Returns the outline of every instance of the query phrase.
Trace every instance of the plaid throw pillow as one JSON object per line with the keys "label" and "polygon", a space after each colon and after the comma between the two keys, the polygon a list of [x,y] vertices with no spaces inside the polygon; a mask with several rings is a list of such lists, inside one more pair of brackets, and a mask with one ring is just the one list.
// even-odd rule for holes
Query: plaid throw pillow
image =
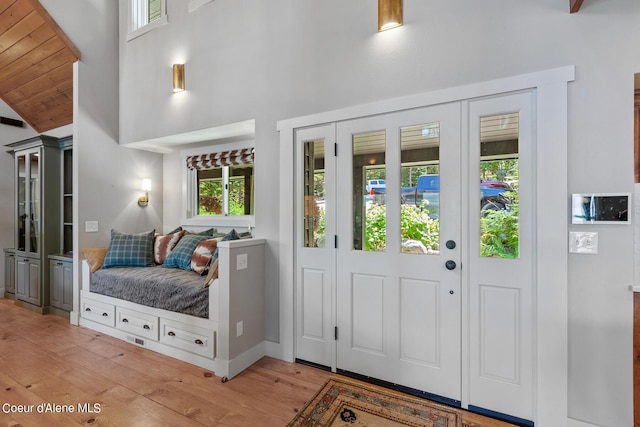
{"label": "plaid throw pillow", "polygon": [[191,262],[192,256],[198,244],[202,241],[209,239],[210,236],[188,234],[183,236],[167,257],[162,265],[163,267],[172,268],[178,268],[189,271],[191,270]]}
{"label": "plaid throw pillow", "polygon": [[139,267],[150,266],[154,266],[153,252],[154,230],[137,234],[126,234],[115,230],[111,230],[111,240],[103,263],[102,268],[135,266]]}

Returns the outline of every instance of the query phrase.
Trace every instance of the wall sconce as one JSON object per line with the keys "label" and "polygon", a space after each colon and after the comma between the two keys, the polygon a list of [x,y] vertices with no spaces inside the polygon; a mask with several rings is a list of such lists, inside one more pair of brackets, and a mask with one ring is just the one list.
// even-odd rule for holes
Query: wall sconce
{"label": "wall sconce", "polygon": [[151,180],[147,178],[146,178],[142,180],[142,184],[141,187],[142,191],[145,191],[145,196],[138,198],[138,205],[141,207],[145,207],[148,205],[149,201],[149,192],[151,189]]}
{"label": "wall sconce", "polygon": [[185,81],[184,68],[184,64],[173,64],[173,93],[181,92],[185,90]]}
{"label": "wall sconce", "polygon": [[378,0],[378,31],[380,32],[403,25],[403,4],[402,0]]}

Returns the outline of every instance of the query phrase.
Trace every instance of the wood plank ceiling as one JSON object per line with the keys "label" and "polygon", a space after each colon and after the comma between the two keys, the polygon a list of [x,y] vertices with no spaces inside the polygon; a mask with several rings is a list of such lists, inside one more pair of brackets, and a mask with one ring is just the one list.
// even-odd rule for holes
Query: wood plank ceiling
{"label": "wood plank ceiling", "polygon": [[43,7],[37,0],[0,0],[0,98],[14,110],[26,122],[40,134],[47,131],[73,122],[73,63],[80,59],[80,53]]}

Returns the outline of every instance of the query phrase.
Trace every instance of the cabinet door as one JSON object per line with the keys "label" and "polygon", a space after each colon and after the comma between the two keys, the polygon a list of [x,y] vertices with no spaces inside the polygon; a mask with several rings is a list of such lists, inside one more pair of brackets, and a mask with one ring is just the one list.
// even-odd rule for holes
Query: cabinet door
{"label": "cabinet door", "polygon": [[15,254],[5,254],[5,292],[15,294]]}
{"label": "cabinet door", "polygon": [[50,300],[51,306],[62,309],[70,312],[72,308],[72,295],[73,291],[72,270],[72,263],[55,260],[50,260]]}
{"label": "cabinet door", "polygon": [[50,269],[49,273],[50,281],[50,300],[51,306],[57,307],[61,307],[62,303],[62,293],[63,271],[63,263],[59,261],[51,260],[50,263]]}
{"label": "cabinet door", "polygon": [[40,264],[39,260],[34,259],[30,259],[28,263],[28,277],[29,282],[28,291],[28,299],[27,301],[35,305],[41,305],[41,287],[40,268]]}
{"label": "cabinet door", "polygon": [[16,263],[16,298],[29,303],[40,306],[41,304],[41,290],[40,267],[40,263],[38,259],[29,258],[18,256]]}
{"label": "cabinet door", "polygon": [[15,269],[16,273],[15,278],[15,282],[16,298],[20,300],[27,301],[29,278],[29,260],[30,259],[18,256],[16,258]]}

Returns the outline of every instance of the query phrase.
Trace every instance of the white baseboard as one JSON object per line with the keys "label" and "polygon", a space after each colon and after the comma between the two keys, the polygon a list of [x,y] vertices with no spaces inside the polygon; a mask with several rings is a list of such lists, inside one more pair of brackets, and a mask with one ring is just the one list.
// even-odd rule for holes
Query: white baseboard
{"label": "white baseboard", "polygon": [[567,427],[603,427],[597,425],[584,422],[576,419],[570,418],[568,418],[567,425]]}

